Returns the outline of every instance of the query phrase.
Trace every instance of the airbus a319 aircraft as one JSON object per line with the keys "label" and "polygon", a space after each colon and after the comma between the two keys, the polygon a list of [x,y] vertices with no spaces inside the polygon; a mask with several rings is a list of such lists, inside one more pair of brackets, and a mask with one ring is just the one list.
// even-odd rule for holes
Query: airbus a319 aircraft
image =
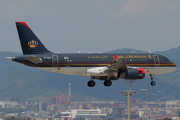
{"label": "airbus a319 aircraft", "polygon": [[152,77],[156,74],[160,74],[169,73],[176,70],[177,66],[165,56],[156,54],[148,53],[114,53],[116,54],[108,53],[75,53],[69,54],[65,53],[61,54],[53,53],[46,49],[46,48],[36,36],[30,28],[25,22],[16,22],[16,25],[18,32],[23,54],[22,56],[13,57],[12,60],[25,65],[53,72],[75,75],[90,76],[90,81],[86,84],[90,87],[94,87],[95,83],[93,79],[102,80],[105,86],[111,86],[112,82],[121,78],[128,80],[137,80],[144,79],[146,74],[152,78],[150,83],[153,87],[156,84]]}

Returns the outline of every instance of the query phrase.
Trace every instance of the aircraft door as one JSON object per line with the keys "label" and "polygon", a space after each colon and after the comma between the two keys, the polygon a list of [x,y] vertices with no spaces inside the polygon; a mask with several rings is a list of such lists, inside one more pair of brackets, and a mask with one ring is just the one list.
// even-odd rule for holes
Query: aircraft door
{"label": "aircraft door", "polygon": [[58,65],[58,56],[56,55],[52,55],[52,66],[57,67]]}
{"label": "aircraft door", "polygon": [[153,55],[154,61],[154,65],[159,66],[160,63],[158,55]]}

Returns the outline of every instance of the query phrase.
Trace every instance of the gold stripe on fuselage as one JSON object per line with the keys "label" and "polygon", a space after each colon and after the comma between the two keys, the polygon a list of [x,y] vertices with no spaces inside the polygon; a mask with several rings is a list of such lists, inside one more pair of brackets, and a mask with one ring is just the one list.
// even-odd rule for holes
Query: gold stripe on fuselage
{"label": "gold stripe on fuselage", "polygon": [[[128,66],[177,66],[174,64],[125,64]],[[93,65],[96,66],[94,65],[101,66],[99,65],[106,66],[111,65],[109,64],[85,64],[81,63],[83,64],[57,64],[60,65],[69,65],[67,66],[76,65]],[[43,63],[40,65],[51,65],[49,64],[43,64]]]}

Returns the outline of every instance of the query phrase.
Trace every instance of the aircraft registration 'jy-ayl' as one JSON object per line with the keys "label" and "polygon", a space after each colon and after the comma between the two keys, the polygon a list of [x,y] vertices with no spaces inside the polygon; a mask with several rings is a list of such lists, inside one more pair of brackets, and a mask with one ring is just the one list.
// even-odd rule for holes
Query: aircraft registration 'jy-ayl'
{"label": "aircraft registration 'jy-ayl'", "polygon": [[92,79],[96,79],[104,81],[104,86],[111,86],[112,82],[111,81],[120,79],[120,78],[128,80],[133,80],[144,79],[146,74],[151,77],[151,84],[153,87],[156,83],[153,80],[153,76],[156,74],[162,74],[171,72],[176,70],[177,66],[166,57],[161,55],[149,53],[114,53],[116,54],[108,53],[88,53],[84,54],[84,53],[63,54],[59,54],[53,53],[46,49],[46,48],[36,36],[30,28],[25,22],[16,22],[16,24],[23,53],[23,56],[13,57],[12,60],[25,65],[34,67],[49,71],[66,74],[88,76],[92,77],[88,84],[89,87],[94,87],[95,83]]}

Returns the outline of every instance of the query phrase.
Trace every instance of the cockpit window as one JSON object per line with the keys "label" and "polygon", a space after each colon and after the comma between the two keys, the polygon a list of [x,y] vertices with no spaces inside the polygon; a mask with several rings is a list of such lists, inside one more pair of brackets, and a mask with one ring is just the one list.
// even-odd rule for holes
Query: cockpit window
{"label": "cockpit window", "polygon": [[169,59],[167,58],[165,58],[164,61],[169,61]]}

